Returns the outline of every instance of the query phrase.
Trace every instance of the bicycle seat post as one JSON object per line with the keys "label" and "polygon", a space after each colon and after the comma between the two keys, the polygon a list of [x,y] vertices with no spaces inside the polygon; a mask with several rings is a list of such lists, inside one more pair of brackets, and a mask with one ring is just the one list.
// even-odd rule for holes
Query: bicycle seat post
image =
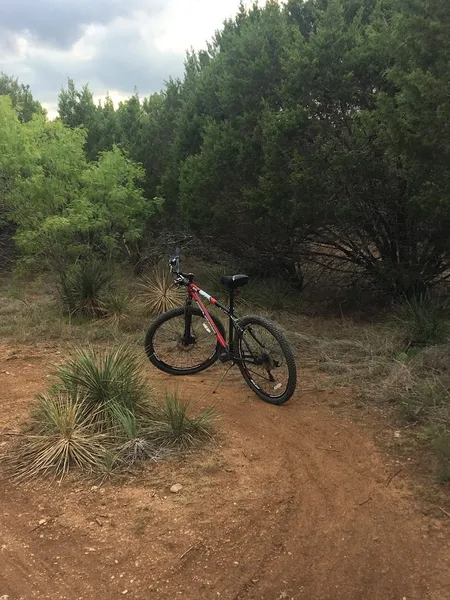
{"label": "bicycle seat post", "polygon": [[230,293],[229,305],[230,315],[231,315],[229,321],[229,346],[231,352],[233,350],[233,348],[234,326],[231,318],[234,314],[234,295],[235,291],[231,288]]}

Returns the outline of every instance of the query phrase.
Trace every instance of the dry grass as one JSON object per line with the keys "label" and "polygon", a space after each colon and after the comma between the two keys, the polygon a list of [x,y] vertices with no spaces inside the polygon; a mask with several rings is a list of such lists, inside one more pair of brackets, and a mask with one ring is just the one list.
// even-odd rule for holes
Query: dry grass
{"label": "dry grass", "polygon": [[325,323],[321,320],[322,327],[317,328],[317,323],[311,328],[307,320],[302,331],[296,331],[291,318],[291,323],[285,325],[287,337],[296,351],[300,364],[317,368],[331,376],[332,381],[340,384],[351,385],[360,381],[372,381],[384,376],[389,370],[394,357],[398,354],[401,342],[401,333],[394,329],[378,325],[359,325],[346,321],[334,321]]}
{"label": "dry grass", "polygon": [[173,284],[174,277],[167,267],[161,264],[154,268],[150,275],[142,278],[140,285],[140,291],[138,297],[143,309],[147,314],[156,315],[160,314],[183,304],[186,294],[185,290],[177,287]]}
{"label": "dry grass", "polygon": [[[358,398],[365,398],[373,406],[394,408],[393,418],[403,420],[409,426],[405,436],[409,436],[411,442],[420,448],[424,444],[430,452],[424,453],[424,461],[431,453],[434,471],[438,480],[442,482],[450,481],[450,343],[422,348],[408,348],[405,330],[400,324],[374,325],[357,325],[348,321],[322,323],[313,325],[305,319],[302,332],[296,331],[291,317],[290,323],[285,325],[287,335],[296,352],[300,364],[326,373],[328,386],[348,386],[354,389]],[[389,409],[385,414],[393,414]]]}
{"label": "dry grass", "polygon": [[55,477],[63,478],[71,468],[76,468],[89,473],[98,471],[102,466],[106,451],[106,436],[95,431],[93,427],[93,420],[95,415],[86,412],[82,397],[74,399],[63,393],[57,394],[51,393],[37,397],[38,407],[38,415],[32,425],[33,432],[25,435],[12,460],[12,465],[15,476],[19,481],[44,476],[50,473]]}

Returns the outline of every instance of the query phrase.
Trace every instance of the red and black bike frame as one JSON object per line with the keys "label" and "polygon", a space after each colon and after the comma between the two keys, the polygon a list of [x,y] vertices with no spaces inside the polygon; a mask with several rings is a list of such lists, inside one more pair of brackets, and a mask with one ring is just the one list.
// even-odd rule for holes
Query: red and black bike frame
{"label": "red and black bike frame", "polygon": [[[197,303],[204,317],[212,328],[216,335],[219,344],[228,352],[233,348],[234,334],[234,330],[237,326],[237,319],[234,314],[234,298],[236,291],[230,291],[230,303],[228,308],[197,286],[190,280],[187,291],[187,296],[186,307],[190,307],[192,300]],[[220,332],[202,300],[201,296],[206,299],[212,304],[217,307],[229,317],[229,333],[228,344]],[[190,326],[189,311],[186,312],[186,328],[185,335],[190,335]]]}

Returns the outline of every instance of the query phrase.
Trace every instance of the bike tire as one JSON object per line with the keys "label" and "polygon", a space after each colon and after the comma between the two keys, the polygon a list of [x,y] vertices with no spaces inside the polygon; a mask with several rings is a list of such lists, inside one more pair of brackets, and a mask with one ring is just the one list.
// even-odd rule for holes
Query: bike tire
{"label": "bike tire", "polygon": [[[275,405],[279,405],[283,404],[289,400],[295,392],[297,381],[297,370],[294,356],[289,344],[284,336],[274,324],[262,317],[256,316],[245,316],[239,320],[238,324],[240,329],[235,339],[235,354],[242,375],[245,381],[255,394],[264,401]],[[288,377],[286,385],[282,392],[271,394],[261,388],[255,380],[254,374],[245,360],[243,346],[245,333],[251,325],[257,326],[268,332],[277,342],[285,361],[285,368],[287,371]]]}
{"label": "bike tire", "polygon": [[[160,328],[166,323],[171,320],[186,314],[186,307],[179,307],[168,311],[160,315],[150,326],[147,332],[145,340],[145,351],[150,362],[157,368],[162,371],[172,375],[189,375],[198,373],[210,367],[218,360],[219,354],[222,348],[218,341],[214,350],[209,358],[198,364],[188,367],[178,367],[163,360],[158,357],[154,346],[155,336]],[[225,339],[226,336],[224,327],[222,323],[215,315],[211,315],[214,322],[220,332]],[[200,317],[207,323],[200,309],[196,307],[189,307],[192,316]],[[210,335],[214,335],[213,331]]]}

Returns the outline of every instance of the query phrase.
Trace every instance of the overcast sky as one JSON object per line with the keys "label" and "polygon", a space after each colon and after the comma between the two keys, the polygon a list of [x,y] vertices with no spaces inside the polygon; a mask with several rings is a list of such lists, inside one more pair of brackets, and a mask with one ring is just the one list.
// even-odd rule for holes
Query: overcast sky
{"label": "overcast sky", "polygon": [[74,79],[78,88],[87,81],[96,98],[104,97],[108,90],[114,102],[132,95],[135,85],[142,97],[160,90],[169,76],[182,75],[185,52],[190,47],[201,49],[227,17],[235,16],[240,0],[0,0],[0,71],[18,77],[21,82],[30,84],[34,96],[47,108],[50,118],[56,114],[57,96],[62,86],[66,86],[68,77]]}

